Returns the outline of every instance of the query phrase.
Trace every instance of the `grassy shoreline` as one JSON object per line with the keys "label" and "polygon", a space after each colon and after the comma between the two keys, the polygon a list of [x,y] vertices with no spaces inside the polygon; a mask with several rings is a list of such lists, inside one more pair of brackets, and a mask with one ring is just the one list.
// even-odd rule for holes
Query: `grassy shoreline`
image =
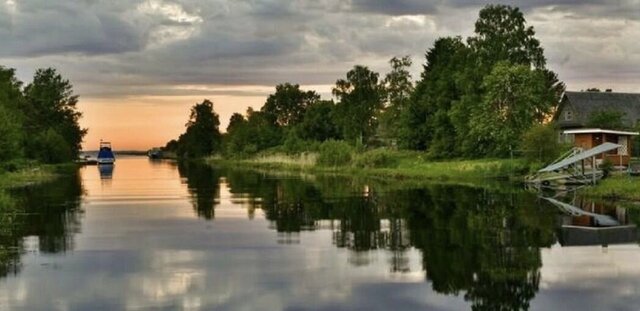
{"label": "grassy shoreline", "polygon": [[400,180],[423,180],[441,182],[459,182],[475,184],[483,183],[489,180],[501,180],[522,181],[524,176],[531,171],[532,165],[521,159],[485,159],[467,160],[459,159],[444,161],[434,161],[426,159],[421,153],[391,152],[391,160],[387,161],[382,165],[373,166],[364,166],[357,158],[345,165],[329,166],[317,164],[317,155],[313,153],[304,153],[297,155],[289,155],[278,153],[260,155],[245,159],[229,159],[217,157],[206,158],[206,162],[211,165],[216,165],[246,167],[264,169],[273,169],[297,172],[322,173],[377,178],[388,178]]}
{"label": "grassy shoreline", "polygon": [[69,163],[70,164],[48,165],[32,165],[24,167],[12,172],[0,172],[0,212],[4,212],[11,211],[14,207],[14,201],[8,191],[14,188],[26,187],[31,185],[48,182],[55,179],[60,171],[75,168],[77,164]]}
{"label": "grassy shoreline", "polygon": [[589,198],[619,201],[627,201],[640,202],[640,178],[626,175],[615,175],[600,181],[596,186],[583,188],[579,193],[584,196]]}

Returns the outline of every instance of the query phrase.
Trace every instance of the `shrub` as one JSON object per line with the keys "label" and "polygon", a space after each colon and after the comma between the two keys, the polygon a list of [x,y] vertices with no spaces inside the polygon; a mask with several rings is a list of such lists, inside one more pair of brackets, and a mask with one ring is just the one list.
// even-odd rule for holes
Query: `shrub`
{"label": "shrub", "polygon": [[283,145],[272,148],[279,152],[283,152],[290,155],[295,155],[304,153],[309,152],[317,152],[319,148],[320,142],[311,140],[303,140],[297,135],[295,131],[290,131],[287,136],[283,144]]}
{"label": "shrub", "polygon": [[524,133],[521,142],[521,149],[525,158],[532,162],[540,162],[547,163],[554,160],[563,153],[567,149],[566,145],[560,143],[555,129],[550,125],[538,125],[533,127]]}
{"label": "shrub", "polygon": [[351,161],[353,157],[353,148],[347,143],[343,141],[327,140],[320,145],[319,150],[319,154],[316,162],[320,165],[329,166],[341,166],[348,165]]}
{"label": "shrub", "polygon": [[361,168],[390,168],[395,167],[399,164],[399,160],[397,154],[390,150],[382,148],[367,151],[359,155],[355,160],[355,166]]}
{"label": "shrub", "polygon": [[614,165],[612,161],[609,159],[605,159],[600,165],[600,169],[602,170],[603,174],[603,178],[604,178],[608,177],[613,170],[614,169]]}

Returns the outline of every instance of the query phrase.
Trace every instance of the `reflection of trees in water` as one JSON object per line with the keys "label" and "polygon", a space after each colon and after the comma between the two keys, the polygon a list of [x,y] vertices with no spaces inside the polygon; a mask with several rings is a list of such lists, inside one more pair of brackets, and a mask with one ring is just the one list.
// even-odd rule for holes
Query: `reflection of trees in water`
{"label": "reflection of trees in water", "polygon": [[387,250],[390,255],[390,271],[409,271],[407,251],[412,246],[423,253],[423,267],[435,291],[447,294],[465,293],[465,299],[471,301],[473,309],[482,310],[526,309],[538,289],[542,262],[539,248],[549,246],[555,242],[554,230],[557,212],[537,203],[535,196],[528,193],[496,190],[488,191],[469,187],[434,185],[416,189],[389,190],[382,186],[370,187],[365,195],[364,186],[349,180],[320,177],[311,182],[295,178],[271,178],[263,174],[244,172],[237,173],[229,172],[227,179],[232,192],[239,196],[244,196],[251,206],[263,209],[267,218],[278,232],[297,233],[304,230],[333,229],[333,241],[337,247],[351,249],[350,262],[356,265],[368,265],[371,250]]}
{"label": "reflection of trees in water", "polygon": [[476,189],[457,187],[434,186],[426,189],[408,191],[407,196],[413,198],[404,202],[410,228],[412,244],[423,252],[423,266],[436,291],[449,294],[455,294],[466,290],[465,298],[471,302],[474,310],[500,310],[527,309],[538,288],[542,263],[539,248],[549,246],[554,243],[555,211],[550,209],[543,209],[530,194],[524,193],[509,194],[491,193]]}
{"label": "reflection of trees in water", "polygon": [[179,162],[178,167],[179,173],[182,178],[185,178],[191,198],[192,204],[198,216],[207,219],[211,219],[215,218],[215,205],[218,204],[218,199],[220,195],[219,181],[220,177],[219,172],[210,166],[203,163],[184,161],[186,162]]}
{"label": "reflection of trees in water", "polygon": [[[31,187],[16,190],[12,192],[12,198],[15,202],[12,212],[4,213],[0,219],[0,276],[19,272],[20,265],[20,257],[27,246],[24,241],[24,237],[31,236],[36,238],[38,251],[46,253],[57,253],[72,250],[74,246],[74,234],[80,232],[80,197],[82,193],[82,188],[80,178],[77,172],[64,173],[64,174],[53,182]],[[34,246],[29,244],[29,248]]]}

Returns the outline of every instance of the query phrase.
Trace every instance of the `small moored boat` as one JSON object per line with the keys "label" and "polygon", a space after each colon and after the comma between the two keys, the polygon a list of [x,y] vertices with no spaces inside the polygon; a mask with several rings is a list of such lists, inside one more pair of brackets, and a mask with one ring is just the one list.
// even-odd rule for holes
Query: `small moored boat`
{"label": "small moored boat", "polygon": [[100,148],[97,159],[98,164],[104,164],[108,165],[110,164],[114,164],[115,160],[115,156],[112,150],[110,142],[105,142],[101,141],[100,144]]}

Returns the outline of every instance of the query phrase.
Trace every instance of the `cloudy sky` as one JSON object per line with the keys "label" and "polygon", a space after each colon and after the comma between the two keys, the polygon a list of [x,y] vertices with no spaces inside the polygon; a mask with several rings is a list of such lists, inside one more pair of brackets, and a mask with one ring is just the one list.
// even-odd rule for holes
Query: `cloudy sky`
{"label": "cloudy sky", "polygon": [[[247,106],[260,107],[275,84],[290,81],[318,91],[328,98],[332,84],[355,64],[364,64],[382,73],[387,71],[387,60],[394,56],[410,55],[414,58],[413,74],[418,77],[424,53],[439,36],[470,35],[479,10],[486,2],[467,0],[397,0],[393,1],[375,0],[129,0],[0,0],[0,64],[17,69],[20,78],[28,83],[37,67],[55,67],[72,82],[80,98],[80,108],[84,113],[83,125],[90,128],[84,147],[93,149],[101,138],[113,140],[116,148],[141,149],[162,144],[180,133],[188,116],[188,107],[205,98],[213,99],[224,128],[231,113],[246,110]],[[640,0],[603,0],[589,1],[567,0],[506,1],[523,9],[529,25],[533,25],[545,50],[549,68],[557,72],[571,91],[590,87],[611,88],[615,91],[640,92]]]}

